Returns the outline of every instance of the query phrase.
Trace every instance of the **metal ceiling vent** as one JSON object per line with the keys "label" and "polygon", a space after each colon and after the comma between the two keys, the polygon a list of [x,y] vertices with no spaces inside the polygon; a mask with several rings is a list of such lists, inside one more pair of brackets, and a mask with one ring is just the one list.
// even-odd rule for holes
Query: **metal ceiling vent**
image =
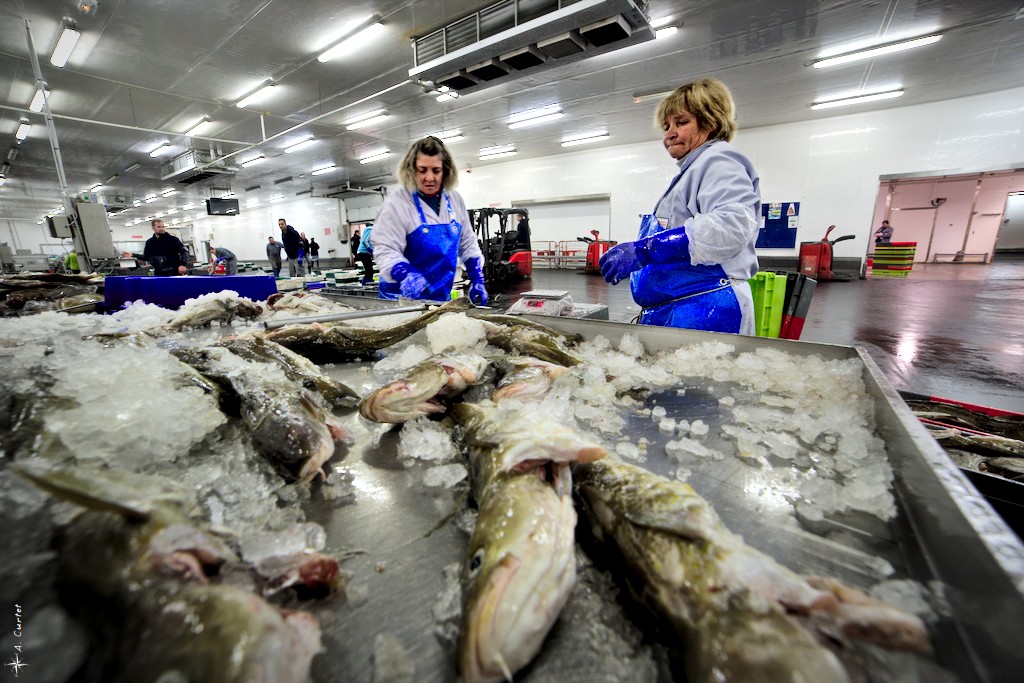
{"label": "metal ceiling vent", "polygon": [[647,17],[648,0],[502,0],[420,38],[413,38],[414,68],[409,70],[410,77],[449,87],[463,94],[530,74],[653,39],[655,35]]}
{"label": "metal ceiling vent", "polygon": [[[209,151],[190,149],[184,153],[167,161],[161,165],[161,179],[165,181],[172,180],[182,184],[189,185],[213,177],[223,175],[232,175],[238,170],[238,166],[231,166],[221,163],[214,163],[215,157],[213,153]],[[212,164],[204,168],[208,164]]]}

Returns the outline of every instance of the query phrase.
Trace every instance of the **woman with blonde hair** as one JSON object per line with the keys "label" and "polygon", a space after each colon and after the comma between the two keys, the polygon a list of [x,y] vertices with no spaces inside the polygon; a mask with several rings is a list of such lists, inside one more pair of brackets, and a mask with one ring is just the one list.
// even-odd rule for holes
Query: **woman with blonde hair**
{"label": "woman with blonde hair", "polygon": [[639,323],[744,334],[755,334],[753,297],[747,280],[758,272],[755,244],[759,228],[760,206],[759,178],[750,160],[729,143],[736,130],[732,97],[726,86],[718,80],[706,78],[679,87],[660,103],[655,115],[655,125],[663,131],[662,143],[680,168],[650,215],[643,216],[637,241],[616,245],[601,260],[602,275],[613,285],[629,277],[633,296],[642,309]]}
{"label": "woman with blonde hair", "polygon": [[469,295],[474,304],[486,305],[488,301],[483,274],[483,256],[472,228],[464,200],[454,189],[457,182],[457,170],[453,159],[441,140],[428,135],[412,145],[399,166],[398,173],[403,187],[388,197],[374,223],[372,238],[374,259],[380,272],[379,298],[395,299],[400,295],[408,298],[444,301],[449,300],[458,262],[463,263],[471,283]]}

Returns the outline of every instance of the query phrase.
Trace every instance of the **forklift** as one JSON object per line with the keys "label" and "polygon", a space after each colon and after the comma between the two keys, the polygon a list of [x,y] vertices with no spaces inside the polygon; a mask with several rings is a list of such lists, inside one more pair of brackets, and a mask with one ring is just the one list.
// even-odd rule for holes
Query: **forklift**
{"label": "forklift", "polygon": [[[487,207],[487,208],[467,210],[484,258],[483,272],[487,289],[497,288],[506,283],[518,279],[529,278],[532,274],[532,258],[528,210],[519,208],[503,209]],[[492,234],[490,220],[493,216],[498,218],[498,229]],[[514,216],[520,217],[515,226],[510,227],[510,219]]]}

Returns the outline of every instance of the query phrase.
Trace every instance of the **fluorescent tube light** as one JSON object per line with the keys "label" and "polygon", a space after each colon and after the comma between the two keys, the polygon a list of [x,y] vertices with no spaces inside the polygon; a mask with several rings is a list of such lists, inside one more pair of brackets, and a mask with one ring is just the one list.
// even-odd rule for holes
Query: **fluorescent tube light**
{"label": "fluorescent tube light", "polygon": [[549,115],[562,112],[560,105],[553,104],[512,114],[507,121],[512,124],[524,121],[543,117]]}
{"label": "fluorescent tube light", "polygon": [[180,208],[184,211],[187,211],[192,209],[196,207],[194,203],[189,203],[184,205]]}
{"label": "fluorescent tube light", "polygon": [[222,195],[221,196],[222,199],[226,199],[233,198],[236,196],[234,192],[230,190],[227,191],[227,192]]}
{"label": "fluorescent tube light", "polygon": [[606,133],[599,133],[580,137],[563,140],[560,144],[563,147],[568,147],[586,144],[607,140],[610,136]]}
{"label": "fluorescent tube light", "polygon": [[165,216],[165,213],[163,212],[156,212],[158,213],[154,214],[154,218],[161,218]]}
{"label": "fluorescent tube light", "polygon": [[274,92],[275,85],[273,83],[269,83],[261,86],[237,102],[235,106],[239,108],[243,108],[249,105],[265,98]]}
{"label": "fluorescent tube light", "polygon": [[639,104],[654,100],[662,100],[674,92],[674,90],[664,90],[655,92],[640,94],[634,93],[633,98],[633,104]]}
{"label": "fluorescent tube light", "polygon": [[170,142],[164,142],[149,152],[149,156],[153,157],[157,157],[162,155],[170,151]]}
{"label": "fluorescent tube light", "polygon": [[180,218],[176,218],[172,221],[172,225],[176,225],[182,222]]}
{"label": "fluorescent tube light", "polygon": [[241,167],[247,167],[255,165],[264,162],[266,159],[265,155],[260,155],[241,162]]}
{"label": "fluorescent tube light", "polygon": [[318,141],[313,137],[311,136],[306,139],[285,148],[284,151],[286,153],[292,153],[300,150],[310,146]]}
{"label": "fluorescent tube light", "polygon": [[369,40],[373,39],[380,31],[385,28],[379,21],[368,26],[345,38],[318,56],[318,61],[325,63],[349,51],[353,48],[364,44]]}
{"label": "fluorescent tube light", "polygon": [[813,68],[824,68],[872,58],[883,55],[915,48],[935,43],[941,39],[941,34],[932,35],[885,45],[819,60],[813,63]]}
{"label": "fluorescent tube light", "polygon": [[482,154],[478,157],[480,161],[481,160],[488,160],[501,158],[514,156],[518,153],[516,149],[512,149],[507,151],[487,154]]}
{"label": "fluorescent tube light", "polygon": [[132,201],[134,207],[138,207],[141,206],[141,201],[137,199],[134,199],[133,202]]}
{"label": "fluorescent tube light", "polygon": [[508,125],[509,129],[517,129],[546,123],[557,120],[563,117],[564,113],[560,111],[554,113],[515,122]]}
{"label": "fluorescent tube light", "polygon": [[177,193],[177,190],[173,188],[167,188],[162,191],[162,196],[165,197],[169,197]]}
{"label": "fluorescent tube light", "polygon": [[825,109],[875,101],[898,98],[904,94],[903,89],[897,90],[827,101],[816,102],[808,106],[813,110]]}
{"label": "fluorescent tube light", "polygon": [[[6,176],[2,175],[0,175],[0,187],[2,187],[6,182]],[[41,221],[38,223],[41,224]]]}
{"label": "fluorescent tube light", "polygon": [[119,178],[119,175],[115,173],[106,179],[105,183],[108,185],[112,183]]}
{"label": "fluorescent tube light", "polygon": [[662,39],[667,38],[674,35],[678,32],[678,27],[674,26],[666,26],[655,31],[655,39]]}
{"label": "fluorescent tube light", "polygon": [[283,195],[279,194],[270,197],[268,201],[271,203],[277,203],[284,200],[285,198]]}
{"label": "fluorescent tube light", "polygon": [[452,91],[439,94],[436,98],[435,98],[437,102],[443,102],[450,101],[455,99],[459,96],[457,92]]}
{"label": "fluorescent tube light", "polygon": [[[37,89],[35,94],[29,106],[30,111],[38,113],[42,111],[44,103],[44,94],[42,89]],[[46,89],[45,95],[48,99],[51,94],[50,90]]]}
{"label": "fluorescent tube light", "polygon": [[80,37],[80,32],[70,26],[65,25],[55,47],[50,57],[51,63],[56,67],[61,68],[65,66]]}
{"label": "fluorescent tube light", "polygon": [[508,144],[504,145],[499,145],[482,148],[480,148],[479,153],[482,154],[490,154],[503,152],[508,151],[515,149],[514,146],[515,145]]}
{"label": "fluorescent tube light", "polygon": [[158,198],[158,197],[154,195],[149,196],[144,199],[145,203],[151,203],[155,202]]}
{"label": "fluorescent tube light", "polygon": [[311,176],[316,176],[326,174],[332,172],[336,170],[337,166],[333,164],[315,169],[311,171]]}
{"label": "fluorescent tube light", "polygon": [[132,164],[128,167],[125,170],[126,173],[130,173],[140,168],[142,164],[137,162]]}
{"label": "fluorescent tube light", "polygon": [[388,150],[381,152],[358,159],[361,164],[365,164],[370,163],[388,158],[391,154],[392,153]]}
{"label": "fluorescent tube light", "polygon": [[355,116],[345,121],[348,130],[353,130],[379,122],[387,118],[388,115],[385,109],[379,109]]}
{"label": "fluorescent tube light", "polygon": [[202,118],[185,131],[184,136],[191,137],[198,136],[201,131],[211,124],[210,116],[203,116]]}
{"label": "fluorescent tube light", "polygon": [[177,214],[179,210],[176,208],[172,208],[167,210],[167,215],[172,215]]}
{"label": "fluorescent tube light", "polygon": [[650,27],[657,29],[666,26],[673,21],[674,17],[675,16],[669,15],[650,21]]}
{"label": "fluorescent tube light", "polygon": [[246,201],[247,206],[255,206],[259,204],[261,200],[257,197],[252,197],[254,198],[250,198]]}
{"label": "fluorescent tube light", "polygon": [[32,127],[30,122],[26,119],[21,119],[18,127],[15,133],[15,136],[18,141],[24,141],[28,136]]}
{"label": "fluorescent tube light", "polygon": [[434,137],[446,143],[452,143],[464,139],[463,132],[460,130],[451,130],[449,131],[440,131],[435,133],[431,133],[430,136]]}

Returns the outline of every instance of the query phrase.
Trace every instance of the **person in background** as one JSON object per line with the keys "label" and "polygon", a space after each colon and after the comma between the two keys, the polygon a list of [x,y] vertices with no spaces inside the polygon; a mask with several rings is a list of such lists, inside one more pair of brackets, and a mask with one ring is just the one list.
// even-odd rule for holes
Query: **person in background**
{"label": "person in background", "polygon": [[301,237],[294,227],[288,225],[286,220],[282,218],[277,221],[282,234],[282,239],[283,245],[288,261],[289,277],[303,276],[305,272],[302,264],[303,248]]}
{"label": "person in background", "polygon": [[316,242],[314,237],[308,242],[308,257],[310,270],[315,268],[319,268],[319,253],[320,245]]}
{"label": "person in background", "polygon": [[894,230],[890,225],[889,220],[883,220],[880,228],[874,233],[875,239],[875,244],[887,245],[891,244],[891,240]]}
{"label": "person in background", "polygon": [[642,307],[639,323],[753,335],[755,331],[753,296],[747,280],[756,274],[758,267],[755,244],[759,228],[760,203],[759,177],[750,161],[729,143],[736,130],[733,99],[727,87],[718,80],[706,78],[679,87],[658,105],[654,121],[663,132],[663,144],[680,168],[650,215],[643,216],[637,241],[621,243],[611,248],[600,260],[602,276],[613,285],[629,277],[634,300]]}
{"label": "person in background", "polygon": [[474,304],[487,305],[488,297],[484,283],[482,254],[470,222],[464,201],[454,189],[457,183],[456,164],[442,141],[430,135],[414,142],[397,169],[403,186],[387,198],[374,223],[373,236],[374,258],[380,271],[379,297],[394,300],[400,295],[408,298],[449,301],[458,262],[463,262],[470,284],[469,297]]}
{"label": "person in background", "polygon": [[306,236],[304,232],[300,232],[300,237],[302,244],[302,257],[304,261],[308,264],[309,256],[309,241]]}
{"label": "person in background", "polygon": [[212,275],[218,263],[225,263],[225,275],[234,275],[238,273],[237,258],[233,252],[223,247],[210,247],[210,262],[208,268],[208,272]]}
{"label": "person in background", "polygon": [[266,249],[267,256],[275,279],[279,277],[282,266],[281,252],[283,247],[281,243],[276,242],[274,237],[270,235]]}
{"label": "person in background", "polygon": [[360,245],[361,235],[357,227],[351,231],[349,242],[351,258],[350,266],[355,267],[357,260],[356,256]]}
{"label": "person in background", "polygon": [[65,266],[68,271],[76,274],[80,273],[80,267],[77,252],[72,249],[65,258]]}
{"label": "person in background", "polygon": [[368,285],[373,283],[374,268],[373,265],[373,253],[374,249],[371,237],[374,225],[370,224],[364,228],[356,250],[355,259],[363,267],[363,272],[361,284]]}
{"label": "person in background", "polygon": [[183,243],[175,236],[166,232],[165,223],[160,219],[153,219],[151,223],[154,235],[147,240],[142,254],[127,252],[122,253],[123,258],[135,258],[149,262],[156,276],[168,276],[185,275],[191,262],[191,258]]}

